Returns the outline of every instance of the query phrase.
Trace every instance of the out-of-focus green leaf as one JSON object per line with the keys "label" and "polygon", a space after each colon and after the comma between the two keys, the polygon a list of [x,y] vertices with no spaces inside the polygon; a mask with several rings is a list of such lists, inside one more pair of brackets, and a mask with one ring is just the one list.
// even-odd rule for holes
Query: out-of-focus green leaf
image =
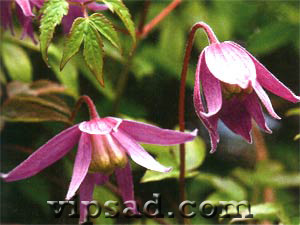
{"label": "out-of-focus green leaf", "polygon": [[294,139],[295,141],[300,139],[300,133],[298,134],[294,137]]}
{"label": "out-of-focus green leaf", "polygon": [[104,15],[97,13],[95,13],[89,17],[90,21],[91,24],[106,38],[110,41],[112,45],[113,45],[120,50],[121,50],[120,39],[119,41],[118,35],[110,21],[104,17]]}
{"label": "out-of-focus green leaf", "polygon": [[70,123],[68,115],[66,114],[67,110],[60,105],[52,101],[46,100],[39,97],[27,96],[19,96],[7,100],[3,105],[1,109],[1,115],[3,119],[7,121],[18,122],[34,122],[53,121],[57,121],[61,122]]}
{"label": "out-of-focus green leaf", "polygon": [[120,205],[116,206],[113,204],[110,205],[110,207],[112,207],[119,211],[119,213],[123,206],[121,205],[120,204],[120,199],[110,190],[103,186],[97,186],[94,190],[93,196],[93,200],[96,200],[100,205],[102,209],[102,211],[101,215],[97,218],[92,221],[96,224],[105,224],[109,225],[110,224],[114,224],[117,222],[115,218],[105,218],[105,212],[109,212],[104,206],[105,202],[110,200],[119,202],[119,204]]}
{"label": "out-of-focus green leaf", "polygon": [[73,22],[71,30],[68,36],[69,37],[65,39],[65,43],[63,52],[63,56],[61,62],[60,67],[61,71],[65,65],[69,60],[70,58],[76,54],[79,50],[82,42],[84,38],[85,31],[88,23],[86,18],[78,18]]}
{"label": "out-of-focus green leaf", "polygon": [[[265,203],[263,204],[262,204],[251,206],[251,213],[252,213],[255,220],[270,220],[271,222],[275,222],[275,220],[280,219],[280,221],[284,224],[291,224],[289,219],[286,216],[283,209],[280,205],[273,203]],[[230,221],[230,223],[245,221],[250,220],[244,217],[249,214],[249,210],[245,210],[241,212],[241,214],[243,218],[235,218]],[[236,214],[236,213],[235,209],[231,208],[228,211],[229,214]]]}
{"label": "out-of-focus green leaf", "polygon": [[25,51],[20,47],[16,45],[9,43],[5,42],[3,43],[2,44],[2,53],[3,61],[8,72],[10,77],[14,80],[16,80],[26,82],[30,82],[32,79],[32,66],[29,58]]}
{"label": "out-of-focus green leaf", "polygon": [[252,35],[248,41],[248,50],[253,53],[258,54],[264,54],[272,51],[275,49],[288,44],[291,40],[292,42],[294,35],[292,34],[297,34],[298,30],[298,28],[292,25],[291,25],[284,23],[273,23],[275,24],[268,25],[264,27],[260,28],[260,30]]}
{"label": "out-of-focus green leaf", "polygon": [[300,108],[294,108],[290,109],[286,112],[286,116],[300,116]]}
{"label": "out-of-focus green leaf", "polygon": [[104,85],[103,74],[103,54],[102,50],[103,46],[102,45],[102,41],[100,36],[97,32],[93,26],[89,25],[87,29],[86,34],[84,40],[84,49],[83,54],[85,61],[89,68],[93,73],[102,86]]}
{"label": "out-of-focus green leaf", "polygon": [[[227,196],[227,199],[232,200],[240,201],[246,199],[246,192],[243,187],[236,182],[230,178],[222,178],[214,175],[208,174],[201,174],[194,178],[203,182],[208,182],[218,190],[218,196],[223,196],[223,195]],[[216,196],[211,196],[212,200],[215,200]],[[223,199],[219,199],[219,201],[221,200]]]}
{"label": "out-of-focus green leaf", "polygon": [[0,83],[2,84],[6,84],[7,82],[6,78],[1,67],[0,68]]}
{"label": "out-of-focus green leaf", "polygon": [[53,37],[54,31],[56,26],[61,23],[62,17],[68,13],[69,3],[65,0],[47,0],[44,4],[42,11],[43,15],[41,19],[40,32],[40,41],[41,53],[44,60],[48,65],[48,56],[47,54],[48,48]]}
{"label": "out-of-focus green leaf", "polygon": [[49,63],[58,80],[67,88],[67,92],[72,95],[76,98],[79,94],[78,73],[76,64],[72,62],[70,62],[66,65],[62,71],[60,71],[59,65],[61,57],[62,57],[62,53],[63,52],[59,51],[58,47],[51,45],[49,49],[49,53],[51,50],[51,54],[49,54],[49,58],[51,59]]}
{"label": "out-of-focus green leaf", "polygon": [[[147,170],[141,181],[142,182],[158,181],[169,178],[179,178],[179,147],[177,146],[167,147],[169,146],[159,146],[143,145],[147,150],[157,156],[156,160],[166,167],[173,167],[172,171],[165,173],[161,173],[149,170]],[[205,155],[205,147],[203,141],[197,137],[194,141],[186,143],[186,177],[193,177],[199,174],[199,172],[193,170],[201,165],[204,159]]]}
{"label": "out-of-focus green leaf", "polygon": [[15,96],[20,94],[25,95],[37,96],[43,94],[58,93],[67,94],[66,89],[65,87],[59,84],[46,80],[39,80],[33,82],[29,84],[16,81],[10,82],[7,86],[7,94],[9,98],[11,98]]}
{"label": "out-of-focus green leaf", "polygon": [[260,163],[255,171],[246,170],[241,168],[234,169],[233,175],[239,179],[244,183],[250,187],[260,186],[263,187],[267,186],[272,187],[278,188],[293,187],[300,187],[300,174],[296,173],[293,174],[284,172],[282,165],[276,162],[269,161],[265,161]]}
{"label": "out-of-focus green leaf", "polygon": [[126,7],[121,0],[100,0],[102,1],[107,5],[112,12],[116,12],[117,14],[120,18],[129,32],[134,42],[134,45],[136,42],[136,38],[135,27],[128,9]]}

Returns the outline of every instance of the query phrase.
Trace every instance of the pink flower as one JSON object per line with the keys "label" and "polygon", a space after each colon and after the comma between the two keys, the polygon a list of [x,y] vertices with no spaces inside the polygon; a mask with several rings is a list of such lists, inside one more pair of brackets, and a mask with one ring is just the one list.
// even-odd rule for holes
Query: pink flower
{"label": "pink flower", "polygon": [[[194,105],[198,116],[202,121],[208,130],[211,138],[211,152],[215,152],[219,139],[219,135],[217,131],[217,124],[219,119],[223,121],[225,125],[235,133],[241,136],[250,143],[252,142],[251,133],[251,118],[253,118],[260,127],[266,132],[271,133],[266,123],[260,104],[261,101],[271,116],[277,119],[281,118],[275,113],[270,100],[263,88],[291,102],[296,103],[300,101],[300,98],[291,91],[283,84],[254,57],[245,49],[239,45],[233,42],[227,41],[220,43],[209,26],[203,23],[203,27],[206,31],[210,40],[211,44],[204,49],[200,55],[195,75],[194,98]],[[200,92],[200,80],[202,89]],[[203,98],[206,101],[204,106]]]}
{"label": "pink flower", "polygon": [[[134,196],[132,176],[130,166],[126,155],[129,155],[134,162],[148,169],[163,172],[168,172],[172,168],[167,168],[160,164],[150,155],[146,152],[138,142],[162,145],[173,145],[193,140],[196,136],[197,130],[191,133],[186,133],[164,129],[143,123],[111,117],[100,118],[95,114],[94,119],[75,125],[63,131],[51,139],[37,150],[18,166],[7,174],[0,174],[5,181],[16,181],[30,177],[38,173],[63,157],[79,142],[71,180],[68,192],[66,196],[67,200],[71,199],[79,188],[80,201],[91,201],[95,185],[100,185],[106,182],[113,171],[115,172],[117,182],[121,192],[122,197],[124,201],[134,200]],[[80,221],[83,222],[86,215],[86,208],[82,204],[80,207]]]}
{"label": "pink flower", "polygon": [[33,7],[40,8],[42,7],[43,1],[44,0],[0,0],[0,5],[1,11],[0,9],[1,17],[1,24],[4,29],[10,29],[13,34],[12,14],[11,12],[12,10],[12,6],[13,2],[16,2],[16,12],[18,19],[21,24],[23,28],[23,30],[21,38],[22,39],[26,36],[28,36],[36,43],[34,36],[32,25],[32,20],[34,16],[32,12]]}

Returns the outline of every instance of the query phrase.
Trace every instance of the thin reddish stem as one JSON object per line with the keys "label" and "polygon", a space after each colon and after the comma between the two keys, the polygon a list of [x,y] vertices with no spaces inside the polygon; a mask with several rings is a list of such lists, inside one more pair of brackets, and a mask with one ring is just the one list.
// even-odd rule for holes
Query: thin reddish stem
{"label": "thin reddish stem", "polygon": [[181,3],[181,0],[174,0],[165,8],[153,19],[147,24],[144,26],[142,32],[137,34],[139,37],[143,38],[156,26],[173,10]]}
{"label": "thin reddish stem", "polygon": [[92,100],[89,96],[85,95],[84,95],[80,97],[76,103],[76,104],[72,113],[71,118],[70,116],[70,121],[73,122],[75,118],[76,114],[84,101],[88,107],[89,113],[90,114],[90,118],[93,119],[100,118],[97,111],[93,101]]}
{"label": "thin reddish stem", "polygon": [[[179,98],[179,112],[178,117],[179,121],[180,131],[184,131],[185,129],[185,122],[184,118],[185,110],[185,90],[187,74],[189,61],[192,49],[194,39],[197,29],[202,28],[206,33],[211,44],[217,43],[219,42],[211,28],[206,24],[203,22],[199,22],[194,25],[189,33],[187,44],[184,57],[182,70],[181,74],[181,78]],[[180,173],[179,182],[180,200],[181,202],[185,200],[185,144],[180,144]]]}
{"label": "thin reddish stem", "polygon": [[[253,131],[253,136],[256,153],[256,161],[257,163],[268,159],[268,150],[263,136],[261,132],[256,125],[257,124],[252,123]],[[274,202],[275,200],[275,195],[273,189],[270,187],[265,187],[263,191],[263,195],[265,203],[266,202]],[[265,220],[261,222],[265,225],[269,225],[272,223],[271,222],[267,220]]]}

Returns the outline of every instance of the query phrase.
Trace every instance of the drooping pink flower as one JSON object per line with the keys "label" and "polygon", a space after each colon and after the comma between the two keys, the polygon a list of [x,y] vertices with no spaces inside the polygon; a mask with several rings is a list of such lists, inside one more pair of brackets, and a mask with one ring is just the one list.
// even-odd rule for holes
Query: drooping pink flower
{"label": "drooping pink flower", "polygon": [[43,1],[44,0],[0,0],[1,25],[5,29],[10,29],[13,34],[12,10],[12,5],[15,1],[16,5],[16,14],[18,19],[20,23],[23,28],[23,33],[22,31],[21,39],[22,39],[26,36],[28,36],[36,43],[34,36],[32,25],[32,20],[34,16],[32,10],[34,7],[38,8],[38,9],[42,7]]}
{"label": "drooping pink flower", "polygon": [[70,30],[72,26],[74,20],[79,17],[83,17],[84,16],[83,12],[82,7],[86,7],[88,9],[92,11],[98,11],[107,10],[108,8],[105,4],[101,4],[94,2],[89,3],[85,6],[83,6],[84,3],[89,1],[91,0],[73,0],[69,1],[69,10],[67,15],[63,17],[62,22],[63,29],[64,33],[69,33]]}
{"label": "drooping pink flower", "polygon": [[202,23],[203,27],[207,33],[211,43],[200,54],[195,76],[194,97],[194,105],[198,116],[209,131],[211,142],[211,152],[215,151],[220,138],[217,130],[218,119],[223,121],[225,125],[235,133],[241,136],[250,143],[252,142],[251,133],[251,118],[253,118],[260,127],[266,132],[271,133],[266,123],[260,104],[261,101],[270,115],[276,119],[281,119],[275,112],[270,100],[263,88],[291,102],[296,103],[300,101],[300,98],[297,96],[283,84],[270,72],[253,56],[245,49],[239,45],[231,41],[219,42],[210,27],[206,24]]}
{"label": "drooping pink flower", "polygon": [[[100,185],[106,182],[111,174],[115,172],[116,179],[124,202],[134,200],[134,194],[132,177],[130,165],[127,159],[128,154],[134,162],[148,169],[166,173],[172,169],[165,167],[156,161],[151,155],[147,153],[139,143],[144,143],[162,145],[174,145],[193,140],[197,134],[197,130],[191,133],[186,133],[164,129],[151,125],[134,121],[111,117],[101,118],[94,111],[93,119],[81,123],[73,126],[63,131],[51,139],[32,154],[24,161],[14,169],[6,174],[1,174],[1,176],[6,182],[21,180],[33,176],[63,157],[78,143],[78,149],[74,164],[73,173],[68,191],[66,197],[67,200],[71,199],[79,188],[80,201],[91,201],[95,185]],[[85,206],[80,204],[80,222],[84,221],[87,212]]]}

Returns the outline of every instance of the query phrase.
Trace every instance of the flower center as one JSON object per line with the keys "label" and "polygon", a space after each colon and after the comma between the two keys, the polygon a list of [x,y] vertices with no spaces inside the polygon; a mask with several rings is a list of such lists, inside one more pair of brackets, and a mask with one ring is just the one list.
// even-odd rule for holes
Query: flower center
{"label": "flower center", "polygon": [[253,92],[253,89],[250,83],[246,89],[242,89],[241,87],[236,84],[230,84],[222,82],[221,81],[221,86],[223,95],[225,98],[226,99],[230,99],[235,96],[237,96],[243,98],[244,96],[249,94]]}
{"label": "flower center", "polygon": [[104,173],[109,174],[113,172],[115,168],[124,168],[127,162],[127,157],[124,148],[115,140],[113,138],[110,134],[103,135],[97,134],[90,134],[91,141],[92,145],[92,160],[89,169],[90,172],[100,172]]}

